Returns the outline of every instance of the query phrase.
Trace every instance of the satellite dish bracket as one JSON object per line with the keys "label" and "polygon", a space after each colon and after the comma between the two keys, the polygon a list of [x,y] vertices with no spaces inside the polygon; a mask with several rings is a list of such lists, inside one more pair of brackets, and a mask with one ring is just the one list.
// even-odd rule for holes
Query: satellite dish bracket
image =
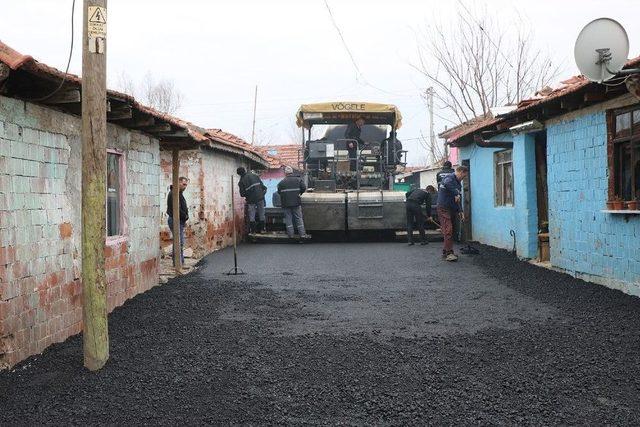
{"label": "satellite dish bracket", "polygon": [[604,74],[605,70],[610,74],[615,75],[629,75],[633,74],[640,73],[640,68],[626,69],[617,71],[613,71],[608,68],[608,65],[612,57],[611,53],[610,48],[600,48],[595,50],[598,54],[598,61],[596,61],[596,64],[601,66],[602,70],[602,76],[600,82],[601,84],[604,80]]}

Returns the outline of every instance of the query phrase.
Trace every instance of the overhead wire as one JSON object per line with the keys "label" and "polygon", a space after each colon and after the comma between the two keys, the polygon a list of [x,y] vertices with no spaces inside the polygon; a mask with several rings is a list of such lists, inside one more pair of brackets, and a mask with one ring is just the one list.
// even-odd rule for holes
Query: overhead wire
{"label": "overhead wire", "polygon": [[364,85],[379,91],[383,93],[398,96],[403,96],[403,95],[388,91],[372,84],[367,80],[361,70],[356,61],[354,56],[351,51],[335,18],[329,5],[327,0],[323,0],[323,1],[328,12],[332,23],[337,32],[342,44],[350,59],[356,72],[356,81]]}
{"label": "overhead wire", "polygon": [[69,53],[68,59],[65,71],[62,80],[56,89],[47,95],[39,98],[31,99],[28,101],[38,102],[46,100],[50,98],[58,92],[63,86],[66,82],[72,58],[74,47],[74,35],[75,33],[74,22],[75,6],[76,0],[72,0],[71,17],[71,37]]}

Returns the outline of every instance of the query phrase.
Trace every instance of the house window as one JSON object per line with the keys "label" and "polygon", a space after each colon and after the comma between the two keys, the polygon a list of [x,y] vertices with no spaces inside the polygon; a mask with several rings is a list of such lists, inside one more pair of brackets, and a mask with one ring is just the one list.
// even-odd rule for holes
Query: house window
{"label": "house window", "polygon": [[621,110],[610,112],[609,129],[609,142],[612,155],[610,167],[612,179],[611,195],[629,201],[640,199],[640,107],[636,106],[632,109]]}
{"label": "house window", "polygon": [[514,197],[513,196],[513,179],[512,156],[512,150],[505,150],[494,153],[495,177],[495,206],[513,206]]}
{"label": "house window", "polygon": [[107,224],[107,236],[118,236],[122,234],[122,209],[121,204],[122,192],[121,183],[122,161],[122,155],[118,153],[107,152],[107,198],[106,202],[107,208],[107,213],[106,218]]}

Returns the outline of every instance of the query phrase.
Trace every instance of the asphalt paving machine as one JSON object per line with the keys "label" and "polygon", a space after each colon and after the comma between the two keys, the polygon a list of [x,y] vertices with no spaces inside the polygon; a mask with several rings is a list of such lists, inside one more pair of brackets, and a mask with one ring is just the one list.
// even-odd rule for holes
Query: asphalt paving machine
{"label": "asphalt paving machine", "polygon": [[[302,197],[305,228],[311,233],[320,232],[395,231],[404,229],[406,225],[405,202],[405,192],[393,190],[394,176],[406,163],[406,152],[400,149],[394,133],[402,125],[402,115],[395,105],[359,102],[330,102],[302,105],[296,115],[296,122],[302,133],[302,159],[301,164],[309,189]],[[361,129],[362,144],[345,136],[346,126],[360,118],[365,122]],[[317,126],[323,126],[327,128],[322,139],[312,139],[312,129]],[[356,144],[358,150],[349,150],[349,144]]]}

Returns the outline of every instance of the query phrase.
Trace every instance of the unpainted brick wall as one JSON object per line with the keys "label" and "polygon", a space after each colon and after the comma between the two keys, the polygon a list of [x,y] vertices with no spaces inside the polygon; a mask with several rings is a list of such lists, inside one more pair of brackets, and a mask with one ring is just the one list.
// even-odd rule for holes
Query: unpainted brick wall
{"label": "unpainted brick wall", "polygon": [[[29,356],[40,352],[53,343],[62,341],[82,330],[81,285],[81,205],[81,154],[79,118],[47,108],[0,96],[0,368],[11,366]],[[160,170],[158,141],[139,133],[108,125],[108,146],[122,152],[125,157],[126,173],[125,223],[127,232],[123,237],[109,240],[105,247],[107,260],[108,300],[109,310],[158,283],[159,174]]]}
{"label": "unpainted brick wall", "polygon": [[[244,199],[240,197],[237,184],[239,178],[236,174],[236,169],[241,166],[249,169],[248,161],[239,156],[207,149],[180,151],[180,176],[188,177],[190,181],[184,195],[188,205],[190,218],[185,229],[185,248],[192,248],[195,257],[201,257],[211,252],[232,244],[233,220],[231,213],[231,176],[234,175],[235,211],[239,240],[244,232]],[[171,234],[167,225],[166,208],[166,200],[172,177],[171,152],[161,152],[163,200],[161,238],[163,246],[171,245]]]}

